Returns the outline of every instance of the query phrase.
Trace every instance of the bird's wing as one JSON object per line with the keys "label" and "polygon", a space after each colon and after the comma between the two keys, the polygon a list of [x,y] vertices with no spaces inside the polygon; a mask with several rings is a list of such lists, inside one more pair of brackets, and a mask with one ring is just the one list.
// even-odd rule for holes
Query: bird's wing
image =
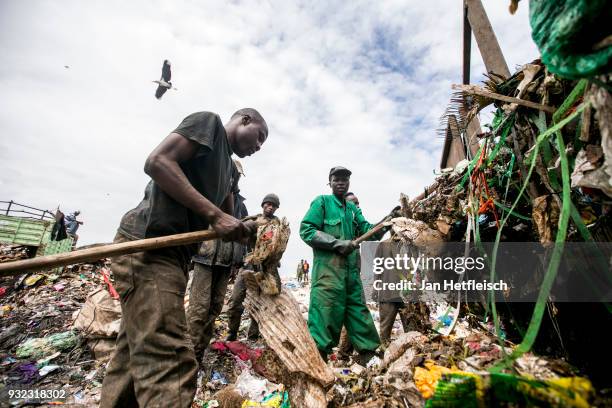
{"label": "bird's wing", "polygon": [[162,70],[162,78],[165,82],[169,82],[171,79],[171,66],[166,62],[164,62]]}
{"label": "bird's wing", "polygon": [[159,85],[156,90],[155,95],[156,98],[159,99],[160,99],[167,90],[168,88],[161,85]]}

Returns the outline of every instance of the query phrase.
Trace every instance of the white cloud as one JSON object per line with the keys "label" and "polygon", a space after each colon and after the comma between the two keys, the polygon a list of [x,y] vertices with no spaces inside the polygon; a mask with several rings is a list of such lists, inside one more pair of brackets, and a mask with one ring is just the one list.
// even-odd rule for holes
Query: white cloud
{"label": "white cloud", "polygon": [[[443,143],[434,133],[450,94],[450,84],[461,81],[461,3],[442,0],[426,2],[389,1],[317,2],[250,1],[238,2],[81,2],[75,1],[3,2],[0,6],[0,51],[5,62],[0,68],[1,103],[0,120],[0,200],[12,200],[47,209],[80,210],[85,223],[80,232],[83,244],[111,241],[121,215],[140,201],[147,179],[141,168],[147,155],[186,115],[199,110],[213,110],[227,120],[233,111],[247,105],[261,110],[270,125],[270,137],[259,154],[242,161],[247,175],[241,184],[250,212],[258,211],[261,198],[268,192],[277,192],[282,199],[278,214],[289,218],[294,231],[283,263],[283,273],[292,274],[299,259],[311,257],[311,250],[298,239],[299,223],[311,200],[318,194],[328,193],[327,176],[330,167],[340,164],[354,171],[351,189],[359,195],[366,217],[374,223],[396,204],[400,191],[414,196],[432,181]],[[526,5],[521,5],[516,16],[509,16],[506,2],[490,1],[484,2],[511,69],[538,56],[530,37]],[[170,91],[158,102],[153,95],[162,60],[167,58],[173,62],[173,82],[179,91]],[[472,74],[476,79],[484,69],[474,43]]]}

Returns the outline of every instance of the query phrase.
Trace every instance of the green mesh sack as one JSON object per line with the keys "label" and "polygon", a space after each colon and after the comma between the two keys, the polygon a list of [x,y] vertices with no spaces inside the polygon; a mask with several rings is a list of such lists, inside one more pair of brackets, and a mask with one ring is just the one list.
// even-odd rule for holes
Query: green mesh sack
{"label": "green mesh sack", "polygon": [[610,43],[610,39],[604,42],[612,33],[612,7],[609,0],[530,0],[530,22],[532,30],[532,37],[539,49],[544,63],[550,71],[563,77],[574,79],[591,77],[595,75],[609,73],[611,66],[612,46],[603,44]]}

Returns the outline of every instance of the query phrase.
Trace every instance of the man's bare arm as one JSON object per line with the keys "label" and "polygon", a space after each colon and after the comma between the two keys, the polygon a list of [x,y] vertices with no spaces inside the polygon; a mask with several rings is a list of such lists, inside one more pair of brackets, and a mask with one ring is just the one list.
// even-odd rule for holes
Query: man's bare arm
{"label": "man's bare arm", "polygon": [[230,215],[225,213],[202,195],[192,186],[182,170],[179,164],[194,157],[200,145],[176,133],[170,133],[153,151],[146,160],[144,170],[160,187],[166,193],[183,205],[208,220],[213,228],[222,237],[230,239],[239,239],[250,233],[244,224]]}

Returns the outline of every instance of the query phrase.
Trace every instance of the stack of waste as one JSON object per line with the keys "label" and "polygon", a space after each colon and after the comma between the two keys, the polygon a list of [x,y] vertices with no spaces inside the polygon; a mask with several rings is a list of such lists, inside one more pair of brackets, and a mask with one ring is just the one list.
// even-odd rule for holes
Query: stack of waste
{"label": "stack of waste", "polygon": [[[87,306],[93,293],[103,293],[110,298],[108,284],[102,273],[108,268],[109,260],[102,260],[95,263],[78,264],[67,267],[60,273],[38,272],[0,279],[0,286],[5,289],[0,297],[0,327],[0,382],[5,385],[0,391],[0,398],[5,399],[5,387],[26,386],[30,387],[62,389],[66,398],[63,402],[97,407],[105,368],[105,360],[96,358],[88,339],[92,329],[100,330],[100,315],[88,322],[88,327],[73,324],[75,318],[83,324]],[[110,348],[114,348],[114,339]]]}
{"label": "stack of waste", "polygon": [[29,257],[28,252],[28,247],[23,245],[14,245],[10,244],[0,243],[0,262],[4,262],[15,261],[22,259],[26,259]]}
{"label": "stack of waste", "polygon": [[[453,100],[461,105],[450,110],[460,113],[460,127],[464,128],[476,114],[486,107],[494,106],[494,116],[486,131],[478,136],[478,149],[452,168],[444,169],[424,194],[411,202],[408,209],[413,218],[440,232],[446,241],[498,242],[539,242],[545,246],[568,242],[610,242],[612,237],[612,99],[609,93],[609,77],[604,75],[596,78],[575,80],[560,77],[550,72],[539,59],[522,67],[508,79],[491,74],[483,86],[465,85],[453,86],[460,91]],[[602,304],[553,303],[548,297],[547,286],[541,283],[546,280],[554,281],[557,271],[556,266],[544,265],[542,279],[535,287],[538,298],[537,303],[497,305],[498,313],[489,304],[484,306],[497,337],[496,342],[501,343],[502,331],[498,328],[506,320],[509,338],[517,344],[510,347],[511,358],[505,363],[506,369],[519,357],[531,349],[569,360],[603,388],[610,387],[605,365],[597,355],[605,348],[605,341],[596,336],[586,341],[580,333],[602,324],[612,323],[611,315]],[[449,383],[463,384],[467,387],[481,387],[479,398],[499,398],[497,384],[506,384],[508,379],[500,374],[475,381],[460,379],[458,375],[448,377]],[[585,406],[580,398],[569,402],[558,396],[556,406]],[[579,395],[584,383],[569,380],[563,383]],[[535,385],[518,379],[512,387],[526,390]],[[481,305],[468,305],[459,316],[482,309]],[[559,388],[556,382],[541,384],[536,387]],[[516,396],[514,392],[506,400],[509,404]],[[427,406],[444,406],[433,402]]]}

